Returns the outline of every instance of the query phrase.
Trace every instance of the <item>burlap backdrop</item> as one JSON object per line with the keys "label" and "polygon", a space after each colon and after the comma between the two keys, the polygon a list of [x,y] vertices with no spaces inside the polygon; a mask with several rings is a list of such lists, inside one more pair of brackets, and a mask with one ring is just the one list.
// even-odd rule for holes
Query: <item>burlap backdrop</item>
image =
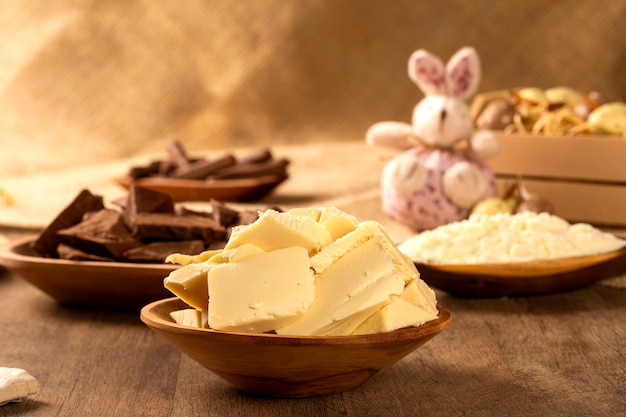
{"label": "burlap backdrop", "polygon": [[524,85],[542,86],[567,85],[586,91],[596,90],[613,99],[626,99],[626,44],[625,40],[626,2],[617,0],[436,1],[320,0],[283,1],[273,0],[237,1],[229,0],[197,1],[0,0],[0,176],[109,160],[163,149],[164,141],[176,135],[191,149],[211,149],[259,144],[290,143],[333,140],[361,140],[370,123],[388,119],[408,121],[413,106],[422,96],[406,75],[406,61],[413,49],[426,48],[446,59],[461,46],[472,45],[479,51],[484,68],[480,92]]}

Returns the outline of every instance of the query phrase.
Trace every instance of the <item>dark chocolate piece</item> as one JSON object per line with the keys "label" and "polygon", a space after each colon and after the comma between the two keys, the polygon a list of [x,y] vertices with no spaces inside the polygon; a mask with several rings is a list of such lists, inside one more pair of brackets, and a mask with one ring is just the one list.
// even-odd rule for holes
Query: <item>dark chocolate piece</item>
{"label": "dark chocolate piece", "polygon": [[214,220],[223,226],[228,227],[233,225],[237,223],[239,219],[239,211],[234,209],[219,201],[215,200],[210,200],[212,211],[211,213]]}
{"label": "dark chocolate piece", "polygon": [[257,220],[259,216],[258,211],[246,210],[242,211],[240,211],[238,215],[237,224],[242,225],[247,225],[252,223]]}
{"label": "dark chocolate piece", "polygon": [[47,226],[33,243],[31,247],[34,252],[44,257],[57,257],[56,251],[59,241],[57,235],[57,231],[70,227],[79,223],[87,212],[100,210],[104,208],[103,200],[101,196],[94,195],[89,191],[83,188],[71,203]]}
{"label": "dark chocolate piece", "polygon": [[223,239],[225,240],[215,240],[210,243],[206,250],[214,250],[223,249],[225,246],[227,242],[227,239]]}
{"label": "dark chocolate piece", "polygon": [[289,163],[288,159],[273,159],[267,161],[258,163],[238,164],[221,170],[210,176],[213,179],[229,179],[252,178],[267,175],[286,175],[286,169]]}
{"label": "dark chocolate piece", "polygon": [[154,190],[136,186],[130,187],[123,213],[123,217],[126,224],[130,229],[134,217],[139,213],[168,213],[173,214],[175,211],[175,204],[172,198],[167,194]]}
{"label": "dark chocolate piece", "polygon": [[267,161],[273,158],[272,154],[269,148],[266,148],[258,150],[249,153],[238,158],[237,161],[238,164],[244,164],[259,163]]}
{"label": "dark chocolate piece", "polygon": [[175,164],[171,161],[160,161],[159,169],[158,170],[156,174],[156,176],[163,177],[169,177],[169,176],[176,168],[176,164]]}
{"label": "dark chocolate piece", "polygon": [[153,160],[148,165],[131,167],[128,172],[128,176],[134,179],[137,179],[157,175],[159,174],[162,161],[160,160]]}
{"label": "dark chocolate piece", "polygon": [[176,167],[181,167],[190,163],[190,159],[187,155],[185,150],[182,144],[177,140],[173,140],[168,144],[167,149],[168,154],[170,159]]}
{"label": "dark chocolate piece", "polygon": [[180,253],[190,255],[195,255],[204,251],[206,246],[203,240],[194,240],[190,241],[172,241],[162,242],[164,241],[154,242],[130,249],[123,254],[123,258],[130,261],[141,262],[156,262],[160,263],[164,262],[167,256],[173,253]]}
{"label": "dark chocolate piece", "polygon": [[101,256],[86,252],[62,243],[57,246],[57,252],[60,259],[70,260],[77,261],[87,261],[110,262],[115,262],[116,260],[110,257]]}
{"label": "dark chocolate piece", "polygon": [[136,238],[131,235],[124,221],[120,212],[110,209],[104,209],[99,211],[86,214],[83,221],[75,225],[57,232],[60,242],[96,255],[108,257],[111,256],[117,259],[121,258],[123,253],[130,248],[138,246],[140,243]]}
{"label": "dark chocolate piece", "polygon": [[163,213],[138,213],[132,220],[130,225],[132,234],[143,241],[162,240],[190,240],[201,239],[208,242],[222,239],[226,232],[224,227],[211,218],[203,216],[191,215],[179,216]]}
{"label": "dark chocolate piece", "polygon": [[225,203],[213,199],[208,202],[211,206],[211,211],[196,211],[183,206],[176,207],[177,213],[182,216],[189,215],[194,215],[212,218],[220,225],[226,228],[234,225],[239,224],[239,211],[227,206]]}
{"label": "dark chocolate piece", "polygon": [[172,178],[181,179],[197,179],[199,180],[204,179],[216,172],[218,172],[222,169],[235,165],[236,161],[233,155],[227,155],[211,160],[201,160],[179,167],[168,175]]}

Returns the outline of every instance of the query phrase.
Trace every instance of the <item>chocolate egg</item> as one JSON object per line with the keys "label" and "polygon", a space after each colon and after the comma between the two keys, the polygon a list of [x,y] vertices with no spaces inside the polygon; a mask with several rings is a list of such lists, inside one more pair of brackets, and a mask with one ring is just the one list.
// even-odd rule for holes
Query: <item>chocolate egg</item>
{"label": "chocolate egg", "polygon": [[481,112],[477,120],[477,127],[485,129],[498,130],[502,130],[513,122],[513,118],[515,113],[515,105],[508,100],[502,99],[497,99],[488,103]]}
{"label": "chocolate egg", "polygon": [[545,90],[543,94],[548,102],[552,105],[574,105],[579,102],[582,101],[583,97],[581,93],[574,89],[569,87],[553,87]]}
{"label": "chocolate egg", "polygon": [[601,105],[590,113],[587,120],[589,125],[589,129],[592,133],[601,134],[606,134],[621,135],[626,134],[626,103],[618,102],[612,102]]}
{"label": "chocolate egg", "polygon": [[516,91],[516,96],[521,100],[532,104],[541,105],[547,104],[547,100],[544,93],[540,88],[532,87],[526,87],[520,89]]}

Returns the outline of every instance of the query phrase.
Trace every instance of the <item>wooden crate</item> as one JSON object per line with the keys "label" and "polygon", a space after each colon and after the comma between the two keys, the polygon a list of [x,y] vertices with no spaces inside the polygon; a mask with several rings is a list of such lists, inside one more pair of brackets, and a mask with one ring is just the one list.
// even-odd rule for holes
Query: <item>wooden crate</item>
{"label": "wooden crate", "polygon": [[578,136],[555,136],[496,133],[500,140],[501,148],[499,154],[487,163],[496,175],[499,191],[501,195],[519,174],[528,190],[545,197],[553,204],[557,215],[571,222],[586,222],[600,227],[626,229],[626,138],[611,136],[590,135]]}

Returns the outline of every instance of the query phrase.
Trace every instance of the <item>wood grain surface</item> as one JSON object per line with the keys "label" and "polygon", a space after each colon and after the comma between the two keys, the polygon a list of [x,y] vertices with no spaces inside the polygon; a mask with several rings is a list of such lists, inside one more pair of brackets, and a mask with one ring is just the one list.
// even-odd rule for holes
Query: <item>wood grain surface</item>
{"label": "wood grain surface", "polygon": [[[438,302],[452,313],[453,321],[442,333],[394,365],[354,389],[343,393],[304,399],[271,399],[242,393],[177,350],[142,323],[137,312],[124,313],[65,308],[32,285],[0,268],[0,367],[24,368],[40,381],[40,393],[17,403],[0,406],[0,416],[110,417],[277,416],[317,417],[334,416],[356,417],[475,416],[623,416],[626,409],[626,291],[595,284],[569,292],[514,298],[460,298],[437,290]],[[284,154],[293,160],[289,179],[262,203],[284,207],[326,205],[336,206],[361,220],[378,219],[396,242],[404,240],[410,233],[381,214],[378,186],[380,171],[391,152],[359,144],[292,147]],[[345,170],[344,155],[358,155],[360,162]],[[21,238],[21,231],[0,230],[9,239]]]}
{"label": "wood grain surface", "polygon": [[237,390],[179,352],[141,323],[138,314],[70,309],[63,307],[29,284],[4,272],[0,277],[0,366],[24,368],[39,380],[41,387],[38,395],[0,407],[0,416],[102,416],[366,416],[618,416],[626,410],[625,367],[626,324],[626,295],[623,291],[597,285],[567,293],[524,298],[464,299],[438,293],[439,302],[449,308],[455,318],[446,331],[390,368],[355,389],[340,394],[304,399],[276,400],[249,395]]}

